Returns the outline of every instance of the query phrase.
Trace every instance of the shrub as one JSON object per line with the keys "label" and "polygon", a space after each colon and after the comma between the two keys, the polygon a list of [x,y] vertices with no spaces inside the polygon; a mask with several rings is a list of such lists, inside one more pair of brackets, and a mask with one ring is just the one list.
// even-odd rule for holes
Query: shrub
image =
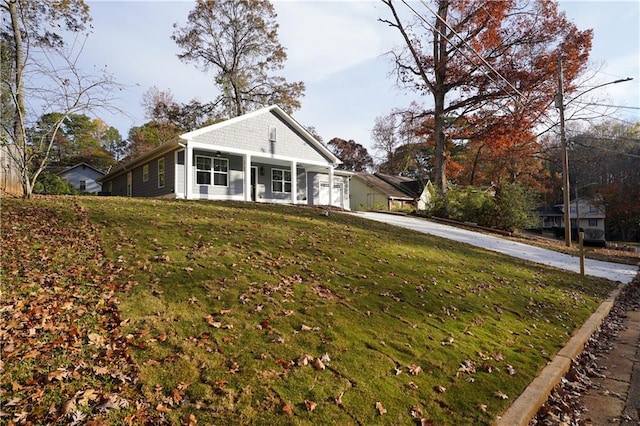
{"label": "shrub", "polygon": [[57,175],[47,171],[43,171],[39,176],[34,186],[33,192],[37,194],[58,195],[73,195],[79,192],[70,184],[63,180]]}
{"label": "shrub", "polygon": [[486,188],[474,187],[455,188],[449,189],[445,195],[440,194],[436,189],[432,191],[430,201],[427,207],[427,214],[434,216],[467,222],[472,222],[484,226],[513,231],[517,229],[524,229],[537,224],[532,212],[535,205],[535,198],[533,193],[524,186],[517,184],[509,184],[496,188],[495,196],[492,191]]}

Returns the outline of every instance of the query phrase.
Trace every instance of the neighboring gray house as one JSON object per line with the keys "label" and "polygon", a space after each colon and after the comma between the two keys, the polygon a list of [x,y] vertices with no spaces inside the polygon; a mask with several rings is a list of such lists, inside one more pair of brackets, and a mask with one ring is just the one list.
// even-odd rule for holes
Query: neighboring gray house
{"label": "neighboring gray house", "polygon": [[426,186],[422,184],[417,180],[400,176],[393,176],[380,173],[371,174],[365,173],[356,173],[351,180],[351,210],[386,210],[390,211],[411,208],[418,210],[425,210],[429,198],[428,183]]}
{"label": "neighboring gray house", "polygon": [[96,194],[102,191],[102,184],[97,182],[100,178],[104,177],[105,173],[85,163],[79,163],[64,170],[58,173],[59,177],[82,193]]}
{"label": "neighboring gray house", "polygon": [[[600,241],[605,240],[605,223],[606,213],[604,205],[601,201],[581,197],[570,201],[570,206],[569,215],[572,228],[576,229],[579,226],[585,233],[585,240]],[[539,226],[543,231],[552,231],[556,228],[564,228],[564,204],[560,203],[550,207],[542,207],[537,209],[536,213],[540,219]]]}
{"label": "neighboring gray house", "polygon": [[341,161],[290,116],[279,107],[275,105],[180,135],[177,139],[165,143],[140,157],[118,167],[102,178],[103,191],[112,195],[139,197],[159,197],[207,200],[231,200],[318,205],[332,205],[349,210],[349,178],[352,174],[334,169]]}

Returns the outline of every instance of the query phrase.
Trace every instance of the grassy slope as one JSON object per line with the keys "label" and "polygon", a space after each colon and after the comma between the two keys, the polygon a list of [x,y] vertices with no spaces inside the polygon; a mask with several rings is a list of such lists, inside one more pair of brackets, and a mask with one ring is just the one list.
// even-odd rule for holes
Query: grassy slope
{"label": "grassy slope", "polygon": [[[79,199],[94,223],[101,228],[101,238],[109,256],[125,267],[134,288],[120,303],[123,317],[130,318],[129,334],[148,398],[163,402],[176,389],[184,389],[185,397],[175,407],[167,406],[167,416],[176,421],[191,413],[203,423],[324,424],[335,422],[410,424],[421,417],[439,424],[489,423],[517,396],[612,288],[608,283],[546,268],[454,243],[336,213],[326,218],[314,209],[267,205],[84,198]],[[304,365],[300,357],[307,354],[315,358],[329,356],[325,370]],[[471,374],[458,371],[463,361],[470,361],[477,372]],[[509,374],[508,364],[515,369],[515,375]],[[510,400],[495,396],[503,392]]]}
{"label": "grassy slope", "polygon": [[[213,203],[80,197],[3,201],[2,313],[3,377],[0,400],[11,415],[37,423],[96,415],[113,424],[168,421],[172,423],[197,424],[413,424],[422,418],[435,424],[488,424],[503,411],[611,290],[611,283],[585,278],[343,214],[320,215],[317,209],[237,203]],[[64,315],[47,316],[47,333],[38,332],[42,316],[33,316],[34,309],[52,312],[64,305]],[[125,408],[100,409],[110,400],[124,402]],[[125,340],[133,355],[134,368],[122,347]],[[130,289],[116,298],[112,291],[123,286]],[[325,355],[323,369],[313,361]],[[138,376],[144,395],[136,393]],[[495,397],[498,392],[510,397],[506,400]],[[469,371],[459,371],[465,361]],[[73,400],[78,409],[67,409]]]}

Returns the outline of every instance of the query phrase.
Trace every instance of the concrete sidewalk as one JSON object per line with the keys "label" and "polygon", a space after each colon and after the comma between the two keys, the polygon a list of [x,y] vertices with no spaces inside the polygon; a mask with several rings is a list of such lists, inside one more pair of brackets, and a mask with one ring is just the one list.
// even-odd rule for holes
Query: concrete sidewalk
{"label": "concrete sidewalk", "polygon": [[[354,214],[373,220],[464,243],[489,250],[505,254],[514,257],[574,272],[580,272],[579,257],[573,256],[517,242],[494,236],[446,225],[415,217],[382,213],[366,212],[358,212]],[[638,266],[626,265],[589,259],[585,259],[585,274],[625,283],[631,282],[638,272]]]}

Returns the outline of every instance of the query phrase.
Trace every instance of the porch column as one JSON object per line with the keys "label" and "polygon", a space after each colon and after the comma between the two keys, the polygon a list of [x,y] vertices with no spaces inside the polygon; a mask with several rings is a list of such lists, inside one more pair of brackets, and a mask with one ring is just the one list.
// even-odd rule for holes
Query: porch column
{"label": "porch column", "polygon": [[187,143],[185,150],[185,199],[192,199],[193,174],[193,149],[190,144]]}
{"label": "porch column", "polygon": [[251,177],[251,154],[245,154],[244,157],[244,201],[251,201],[251,184],[252,186]]}
{"label": "porch column", "polygon": [[333,204],[333,196],[334,176],[334,170],[333,166],[330,166],[329,171],[329,205],[332,206]]}
{"label": "porch column", "polygon": [[292,204],[297,204],[297,163],[296,161],[292,161],[291,168],[291,200]]}

